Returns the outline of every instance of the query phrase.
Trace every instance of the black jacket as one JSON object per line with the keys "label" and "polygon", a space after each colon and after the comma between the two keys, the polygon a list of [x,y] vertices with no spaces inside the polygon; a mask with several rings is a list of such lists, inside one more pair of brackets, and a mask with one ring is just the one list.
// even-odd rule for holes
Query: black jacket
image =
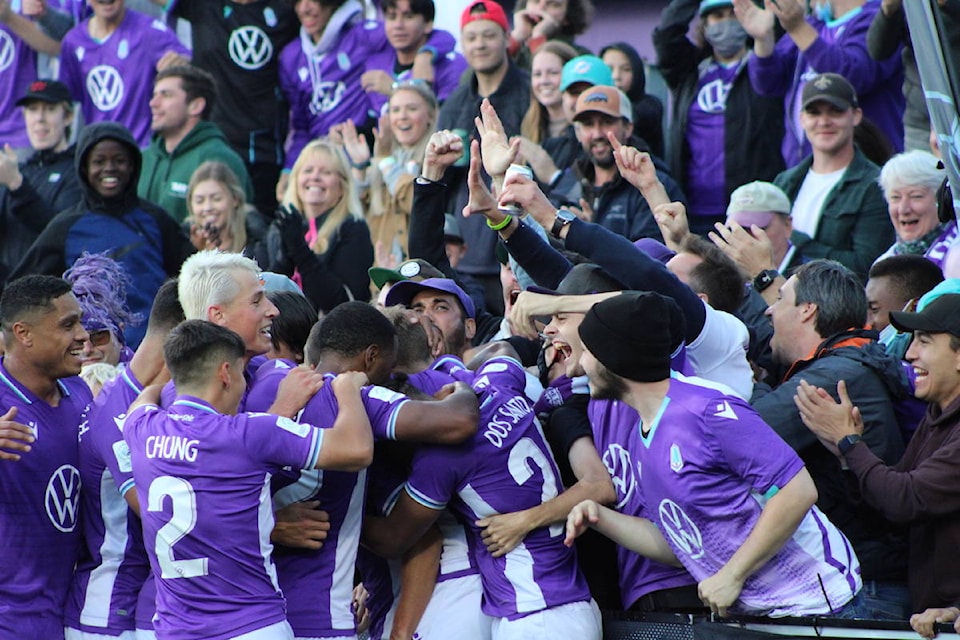
{"label": "black jacket", "polygon": [[890,355],[872,338],[876,333],[853,330],[841,333],[825,340],[811,357],[794,364],[784,382],[770,392],[759,386],[750,402],[764,420],[800,455],[818,489],[818,506],[849,539],[860,560],[863,579],[904,581],[906,576],[906,556],[905,531],[887,520],[862,499],[854,478],[843,472],[838,458],[826,449],[802,422],[793,398],[801,380],[822,388],[836,398],[837,381],[844,379],[852,402],[860,409],[865,427],[862,437],[873,453],[889,465],[899,460],[904,449],[895,410],[895,405],[909,395],[909,388],[899,360]]}
{"label": "black jacket", "polygon": [[61,151],[42,150],[36,152],[19,166],[24,181],[14,192],[0,187],[0,239],[0,261],[9,270],[17,265],[37,238],[57,213],[77,203],[81,196],[81,190],[74,165],[75,145]]}
{"label": "black jacket", "polygon": [[[740,69],[727,97],[724,130],[726,198],[739,186],[757,180],[770,181],[786,167],[780,150],[784,133],[783,102],[780,97],[761,97],[753,89],[746,70],[749,60]],[[663,12],[660,25],[653,31],[653,42],[657,52],[659,67],[673,95],[673,114],[668,140],[668,162],[673,175],[685,189],[686,167],[690,152],[685,140],[690,106],[697,95],[697,87],[701,73],[710,60],[708,51],[697,48],[687,37],[690,25],[697,12],[700,0],[673,0]]]}

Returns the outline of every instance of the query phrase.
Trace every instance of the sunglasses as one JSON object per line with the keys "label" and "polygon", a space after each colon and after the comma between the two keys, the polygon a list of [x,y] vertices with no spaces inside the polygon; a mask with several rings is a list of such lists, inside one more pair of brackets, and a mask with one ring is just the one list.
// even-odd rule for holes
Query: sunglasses
{"label": "sunglasses", "polygon": [[107,345],[111,339],[111,331],[108,329],[89,332],[89,337],[88,339],[94,347],[101,347]]}

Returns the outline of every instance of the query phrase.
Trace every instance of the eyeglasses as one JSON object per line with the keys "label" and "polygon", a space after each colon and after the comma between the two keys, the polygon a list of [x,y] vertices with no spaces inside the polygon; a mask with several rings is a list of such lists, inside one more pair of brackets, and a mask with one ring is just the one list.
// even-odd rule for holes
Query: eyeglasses
{"label": "eyeglasses", "polygon": [[109,343],[111,339],[111,331],[108,329],[94,331],[90,332],[88,339],[94,347],[102,347]]}

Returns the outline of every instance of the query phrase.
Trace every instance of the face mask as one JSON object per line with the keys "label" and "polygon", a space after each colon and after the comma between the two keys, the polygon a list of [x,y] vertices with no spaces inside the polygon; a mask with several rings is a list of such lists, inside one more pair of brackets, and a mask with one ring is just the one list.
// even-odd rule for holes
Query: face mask
{"label": "face mask", "polygon": [[745,46],[747,34],[739,22],[735,19],[732,19],[706,26],[704,33],[706,40],[712,47],[716,55],[722,58],[729,58],[735,55]]}
{"label": "face mask", "polygon": [[830,0],[826,0],[817,3],[811,7],[812,12],[815,16],[815,17],[824,22],[830,22],[834,18],[832,6]]}

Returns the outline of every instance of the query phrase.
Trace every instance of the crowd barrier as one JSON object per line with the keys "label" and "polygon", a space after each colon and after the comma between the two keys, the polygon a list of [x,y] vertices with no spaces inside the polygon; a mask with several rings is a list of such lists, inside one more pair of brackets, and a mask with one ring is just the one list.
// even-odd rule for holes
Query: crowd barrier
{"label": "crowd barrier", "polygon": [[[603,640],[748,640],[798,638],[815,638],[838,639],[847,638],[900,639],[919,640],[920,636],[911,629],[908,622],[885,622],[862,620],[847,620],[824,618],[729,618],[725,619],[675,614],[647,614],[617,611],[603,611]],[[940,625],[940,638],[956,638],[952,625]]]}

